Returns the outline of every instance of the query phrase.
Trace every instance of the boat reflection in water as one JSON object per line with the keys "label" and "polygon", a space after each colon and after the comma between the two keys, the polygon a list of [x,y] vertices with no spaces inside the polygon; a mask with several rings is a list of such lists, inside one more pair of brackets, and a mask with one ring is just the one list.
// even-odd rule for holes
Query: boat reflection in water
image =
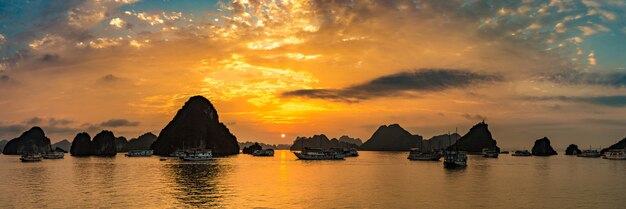
{"label": "boat reflection in water", "polygon": [[172,195],[182,203],[192,207],[222,207],[225,205],[221,202],[224,195],[231,194],[224,187],[220,185],[218,178],[223,167],[214,161],[191,162],[186,163],[180,161],[172,163],[164,164],[165,170],[171,172],[167,175],[172,175],[168,179],[172,179],[174,190]]}

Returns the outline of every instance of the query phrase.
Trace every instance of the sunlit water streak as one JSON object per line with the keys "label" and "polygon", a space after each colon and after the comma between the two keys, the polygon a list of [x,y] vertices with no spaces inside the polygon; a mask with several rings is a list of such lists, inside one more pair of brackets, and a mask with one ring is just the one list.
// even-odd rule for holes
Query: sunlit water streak
{"label": "sunlit water streak", "polygon": [[622,208],[626,203],[626,161],[614,161],[566,156],[540,157],[523,157],[501,156],[497,159],[488,159],[471,155],[468,168],[458,170],[444,170],[441,162],[419,162],[406,160],[406,153],[392,152],[360,152],[361,156],[340,161],[299,161],[288,151],[278,151],[274,157],[253,157],[249,155],[239,155],[203,162],[186,163],[172,158],[161,162],[158,157],[144,158],[127,158],[122,155],[112,158],[87,157],[83,158],[67,156],[62,160],[45,160],[39,163],[21,163],[17,156],[0,155],[0,208],[62,208],[109,207],[114,208],[131,207],[135,208],[210,207],[245,208],[258,207],[281,208],[455,208]]}

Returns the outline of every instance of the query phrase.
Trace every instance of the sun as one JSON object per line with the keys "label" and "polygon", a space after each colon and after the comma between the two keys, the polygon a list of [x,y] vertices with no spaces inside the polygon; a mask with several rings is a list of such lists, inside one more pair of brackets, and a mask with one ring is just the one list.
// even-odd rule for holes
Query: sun
{"label": "sun", "polygon": [[285,138],[286,134],[281,134],[281,138]]}

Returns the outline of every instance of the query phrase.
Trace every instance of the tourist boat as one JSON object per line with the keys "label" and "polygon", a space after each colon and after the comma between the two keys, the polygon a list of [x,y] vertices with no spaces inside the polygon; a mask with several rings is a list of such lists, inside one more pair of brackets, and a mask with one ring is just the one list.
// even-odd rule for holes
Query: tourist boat
{"label": "tourist boat", "polygon": [[149,157],[153,155],[153,150],[130,150],[129,152],[125,154],[125,156],[130,157]]}
{"label": "tourist boat", "polygon": [[185,156],[187,154],[183,151],[178,150],[176,151],[175,151],[169,154],[171,155],[168,156],[172,157],[176,157],[181,158]]}
{"label": "tourist boat", "polygon": [[41,161],[43,157],[42,156],[40,153],[24,153],[20,158],[21,161],[24,162],[37,162]]}
{"label": "tourist boat", "polygon": [[42,157],[45,159],[63,159],[65,153],[61,152],[54,151],[52,152],[48,152],[43,154]]}
{"label": "tourist boat", "polygon": [[187,161],[205,161],[213,159],[211,150],[194,150],[196,151],[192,151],[186,152],[185,156],[182,157],[182,160]]}
{"label": "tourist boat", "polygon": [[490,158],[498,158],[499,153],[495,150],[487,149],[489,148],[484,148],[482,151],[482,153],[483,157]]}
{"label": "tourist boat", "polygon": [[343,160],[346,156],[341,152],[330,150],[324,150],[320,148],[304,148],[302,151],[298,152],[292,152],[301,160]]}
{"label": "tourist boat", "polygon": [[347,157],[355,157],[359,156],[357,149],[353,148],[349,149],[344,149],[343,152],[344,156]]}
{"label": "tourist boat", "polygon": [[600,157],[601,155],[601,153],[596,150],[583,150],[581,153],[577,154],[577,157],[582,157],[593,158]]}
{"label": "tourist boat", "polygon": [[626,160],[626,153],[625,149],[613,149],[606,151],[604,154],[606,159],[613,160]]}
{"label": "tourist boat", "polygon": [[442,152],[440,151],[421,152],[420,149],[414,148],[409,152],[408,160],[427,161],[439,161],[442,156]]}
{"label": "tourist boat", "polygon": [[527,150],[517,150],[513,152],[512,156],[531,156],[532,154]]}
{"label": "tourist boat", "polygon": [[467,165],[467,154],[465,151],[453,150],[446,150],[444,156],[444,166],[445,168],[449,168],[466,167]]}
{"label": "tourist boat", "polygon": [[263,150],[256,150],[251,154],[254,156],[274,156],[274,150],[272,149],[265,149]]}

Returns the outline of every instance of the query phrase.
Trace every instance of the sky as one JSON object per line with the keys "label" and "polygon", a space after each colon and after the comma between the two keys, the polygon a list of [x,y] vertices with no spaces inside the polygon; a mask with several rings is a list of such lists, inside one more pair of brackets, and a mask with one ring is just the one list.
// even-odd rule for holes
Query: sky
{"label": "sky", "polygon": [[330,137],[346,135],[367,140],[380,125],[397,123],[412,133],[428,138],[457,129],[463,134],[476,123],[485,120],[498,144],[504,148],[531,148],[534,140],[547,136],[554,146],[561,149],[572,143],[585,147],[606,147],[626,136],[626,2],[621,0],[346,0],[252,0],[230,1],[184,0],[74,0],[60,1],[32,0],[0,0],[0,139],[13,139],[33,126],[41,126],[53,142],[72,138],[79,132],[97,133],[102,130],[112,130],[117,136],[136,137],[146,132],[159,133],[189,97],[199,95],[207,97],[217,108],[220,118],[240,141],[258,141],[268,143],[290,143],[297,137],[323,133]]}

